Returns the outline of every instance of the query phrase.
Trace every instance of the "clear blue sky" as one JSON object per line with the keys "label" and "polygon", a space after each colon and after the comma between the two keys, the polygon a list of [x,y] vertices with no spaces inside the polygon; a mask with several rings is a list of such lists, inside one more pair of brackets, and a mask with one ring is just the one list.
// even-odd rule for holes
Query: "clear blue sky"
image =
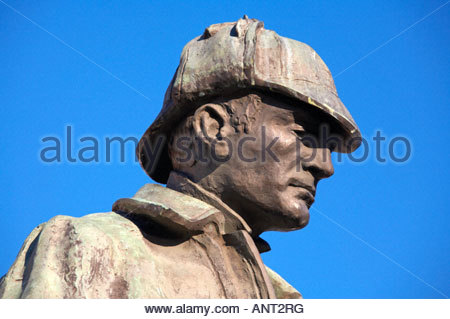
{"label": "clear blue sky", "polygon": [[[335,176],[320,183],[309,227],[292,233],[267,233],[262,236],[271,243],[272,251],[263,255],[263,260],[309,298],[442,298],[450,295],[450,237],[448,128],[450,95],[450,3],[423,20],[428,14],[447,1],[438,1],[297,1],[157,2],[65,1],[5,1],[24,16],[5,6],[0,2],[0,109],[1,157],[0,274],[8,270],[28,233],[37,225],[58,214],[81,216],[89,213],[109,211],[113,202],[118,198],[132,196],[139,187],[151,181],[133,160],[133,150],[129,149],[126,163],[120,163],[117,155],[110,164],[104,161],[104,149],[99,163],[75,163],[44,164],[39,159],[39,151],[47,144],[40,142],[43,137],[53,135],[64,138],[66,124],[74,127],[74,153],[86,145],[76,140],[84,136],[140,136],[159,112],[165,90],[178,64],[179,56],[184,45],[211,24],[236,20],[244,14],[264,21],[267,28],[311,45],[325,61],[333,74],[339,94],[368,139],[379,129],[388,139],[401,135],[410,138],[413,150],[410,160],[402,165],[391,161],[381,164],[375,161],[373,143],[369,143],[371,152],[368,161],[358,164],[347,161],[335,165]],[[381,150],[385,156],[389,147],[384,143]],[[59,41],[43,29],[59,37]],[[391,38],[387,44],[372,52]]]}

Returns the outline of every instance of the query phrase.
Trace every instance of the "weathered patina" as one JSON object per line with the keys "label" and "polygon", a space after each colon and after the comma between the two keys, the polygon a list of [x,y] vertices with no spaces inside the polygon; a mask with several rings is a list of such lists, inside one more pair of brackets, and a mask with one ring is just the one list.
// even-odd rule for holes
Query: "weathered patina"
{"label": "weathered patina", "polygon": [[[331,151],[350,152],[358,148],[360,132],[349,112],[339,99],[329,70],[314,50],[305,44],[282,37],[265,28],[261,21],[244,17],[236,22],[216,24],[207,28],[204,33],[187,44],[181,56],[180,64],[167,90],[162,110],[140,141],[136,151],[142,166],[149,176],[168,187],[151,184],[143,186],[133,198],[120,199],[114,204],[112,212],[87,215],[80,218],[57,216],[33,230],[25,242],[15,262],[0,283],[0,297],[5,298],[301,298],[300,293],[262,262],[260,254],[271,249],[269,244],[259,237],[268,230],[289,231],[305,228],[310,219],[309,209],[313,203],[319,181],[332,175]],[[324,125],[327,129],[325,135],[315,139]],[[338,139],[329,144],[328,133]]]}
{"label": "weathered patina", "polygon": [[147,184],[140,189],[133,198],[118,200],[114,205],[114,212],[90,214],[80,218],[57,216],[35,228],[26,240],[15,262],[0,284],[0,298],[6,298],[297,298],[302,297],[295,289],[274,272],[264,266],[254,243],[246,231],[245,222],[233,213],[223,211],[195,198],[155,184]]}
{"label": "weathered patina", "polygon": [[174,125],[200,105],[216,97],[230,95],[240,90],[259,89],[268,93],[278,93],[299,102],[299,106],[321,110],[329,121],[340,128],[339,132],[343,141],[335,151],[348,153],[354,151],[360,144],[360,131],[353,118],[338,96],[331,73],[319,55],[308,44],[280,36],[274,31],[265,29],[262,21],[245,16],[236,22],[214,24],[207,28],[203,34],[193,39],[184,47],[177,70],[166,92],[162,109],[157,118],[145,133],[140,142],[137,152],[141,165],[156,182],[165,183],[172,169],[166,149],[162,150],[158,157],[151,158],[152,147],[157,143],[156,139],[163,137],[167,140]]}

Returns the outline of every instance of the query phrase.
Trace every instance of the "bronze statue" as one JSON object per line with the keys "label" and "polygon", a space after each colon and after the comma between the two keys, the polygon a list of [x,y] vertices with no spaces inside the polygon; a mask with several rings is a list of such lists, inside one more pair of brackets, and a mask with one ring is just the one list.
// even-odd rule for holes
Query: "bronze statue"
{"label": "bronze statue", "polygon": [[118,200],[113,206],[113,212],[92,214],[79,218],[57,216],[33,230],[25,242],[15,262],[0,284],[0,296],[4,298],[301,298],[301,294],[277,274],[262,263],[260,254],[271,248],[259,235],[268,230],[289,231],[304,228],[309,220],[309,209],[313,202],[318,181],[333,175],[330,151],[351,152],[360,145],[360,132],[350,114],[338,97],[331,74],[321,58],[306,44],[282,37],[264,27],[263,22],[245,17],[236,22],[216,24],[207,28],[202,35],[189,42],[183,50],[179,67],[167,90],[161,113],[142,137],[137,150],[142,167],[156,182],[168,185],[146,184],[131,198]]}

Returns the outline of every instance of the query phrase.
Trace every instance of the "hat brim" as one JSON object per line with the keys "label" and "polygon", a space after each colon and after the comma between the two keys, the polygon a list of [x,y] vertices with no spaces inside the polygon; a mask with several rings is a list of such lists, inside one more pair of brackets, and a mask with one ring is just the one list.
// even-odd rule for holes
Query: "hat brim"
{"label": "hat brim", "polygon": [[[178,123],[185,117],[193,112],[199,106],[215,97],[204,97],[195,101],[188,101],[183,105],[171,105],[172,101],[165,105],[165,112],[161,112],[152,124],[145,132],[140,140],[136,149],[136,153],[141,166],[144,170],[154,181],[164,184],[167,182],[170,173],[173,169],[172,163],[168,151],[168,145],[172,132]],[[274,85],[269,88],[266,82],[263,88],[255,86],[254,89],[263,91],[293,99],[302,101],[303,106],[314,112],[319,112],[323,117],[323,119],[338,131],[341,138],[342,143],[338,143],[334,151],[341,153],[350,153],[357,149],[361,143],[361,132],[352,119],[349,119],[344,115],[325,104],[321,103],[314,99],[305,96],[300,93]],[[225,91],[221,96],[227,95]],[[250,90],[247,89],[247,95]]]}

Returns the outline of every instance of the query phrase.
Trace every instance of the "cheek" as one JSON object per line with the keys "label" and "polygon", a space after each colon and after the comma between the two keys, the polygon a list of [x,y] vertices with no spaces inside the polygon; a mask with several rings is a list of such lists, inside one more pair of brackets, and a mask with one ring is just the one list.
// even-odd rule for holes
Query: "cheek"
{"label": "cheek", "polygon": [[266,181],[259,186],[266,188],[281,184],[280,181],[284,179],[288,171],[290,171],[295,164],[297,148],[297,139],[292,133],[286,132],[280,127],[266,127],[265,130],[259,130],[251,134],[243,136],[234,143],[232,166],[234,170],[244,178],[247,178],[249,184],[254,184],[253,178],[259,181]]}
{"label": "cheek", "polygon": [[284,182],[293,177],[294,172],[296,167],[296,162],[300,157],[300,143],[296,137],[289,133],[279,133],[277,142],[272,149],[278,160],[276,163],[273,163],[273,170],[275,171],[277,179],[284,184]]}
{"label": "cheek", "polygon": [[298,142],[297,138],[291,133],[281,128],[275,128],[267,133],[266,146],[268,146],[271,141],[276,141],[271,148],[281,161],[284,159],[286,160],[291,159],[292,155],[295,154]]}

